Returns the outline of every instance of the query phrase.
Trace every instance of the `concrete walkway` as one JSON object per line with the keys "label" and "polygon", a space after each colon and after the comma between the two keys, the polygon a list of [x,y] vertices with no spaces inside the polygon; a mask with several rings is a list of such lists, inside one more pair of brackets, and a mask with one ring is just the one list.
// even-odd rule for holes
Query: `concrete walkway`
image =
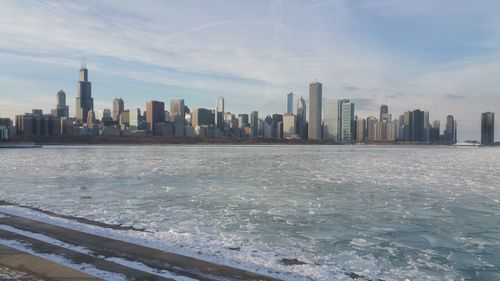
{"label": "concrete walkway", "polygon": [[43,280],[66,281],[73,281],[77,280],[82,281],[90,281],[103,280],[82,272],[47,260],[33,255],[4,245],[0,245],[0,265],[9,268],[22,272],[25,272],[34,277]]}
{"label": "concrete walkway", "polygon": [[252,280],[275,281],[279,279],[256,273],[190,257],[125,242],[118,240],[61,227],[9,214],[0,218],[0,223],[22,230],[42,234],[72,245],[84,247],[92,252],[92,254],[84,254],[37,240],[4,230],[0,230],[0,238],[18,241],[30,244],[33,250],[60,255],[76,264],[81,263],[90,264],[99,269],[122,274],[133,280],[170,280],[159,276],[145,273],[113,262],[105,258],[119,258],[126,261],[139,262],[148,267],[158,271],[164,270],[174,275],[193,278],[199,280]]}

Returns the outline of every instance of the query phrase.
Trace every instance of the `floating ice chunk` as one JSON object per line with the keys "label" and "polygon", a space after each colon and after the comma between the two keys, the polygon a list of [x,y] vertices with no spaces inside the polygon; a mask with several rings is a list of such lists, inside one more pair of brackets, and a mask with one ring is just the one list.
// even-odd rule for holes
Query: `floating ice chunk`
{"label": "floating ice chunk", "polygon": [[377,244],[378,243],[370,242],[362,238],[355,238],[349,243],[352,245],[360,247],[367,247],[372,246]]}

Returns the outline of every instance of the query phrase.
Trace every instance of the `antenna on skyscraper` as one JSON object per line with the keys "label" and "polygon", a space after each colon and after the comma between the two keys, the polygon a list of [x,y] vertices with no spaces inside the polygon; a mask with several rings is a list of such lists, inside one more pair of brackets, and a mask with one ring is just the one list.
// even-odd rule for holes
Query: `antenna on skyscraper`
{"label": "antenna on skyscraper", "polygon": [[83,57],[83,68],[86,68],[86,59],[87,58]]}

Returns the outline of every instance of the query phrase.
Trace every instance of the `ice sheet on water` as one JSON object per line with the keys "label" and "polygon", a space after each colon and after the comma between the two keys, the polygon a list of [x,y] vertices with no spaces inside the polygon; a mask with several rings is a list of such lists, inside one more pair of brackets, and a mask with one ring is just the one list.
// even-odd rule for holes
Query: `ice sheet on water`
{"label": "ice sheet on water", "polygon": [[[353,269],[371,278],[398,279],[465,279],[491,272],[488,264],[498,267],[499,253],[490,255],[487,249],[499,244],[500,233],[498,229],[500,165],[500,149],[466,149],[452,147],[298,146],[151,146],[132,147],[112,146],[81,147],[48,147],[35,151],[2,152],[4,159],[0,164],[0,189],[3,199],[44,208],[53,211],[111,223],[139,226],[152,231],[134,238],[144,241],[152,241],[159,247],[181,246],[197,256],[198,250],[209,257],[245,266],[325,280],[342,277],[342,270]],[[463,270],[467,265],[452,268],[448,257],[452,251],[475,253],[485,264],[471,270]],[[279,261],[284,257],[310,261],[309,265],[284,267]],[[240,247],[239,251],[227,250],[234,246]],[[35,165],[42,160],[46,165]]]}

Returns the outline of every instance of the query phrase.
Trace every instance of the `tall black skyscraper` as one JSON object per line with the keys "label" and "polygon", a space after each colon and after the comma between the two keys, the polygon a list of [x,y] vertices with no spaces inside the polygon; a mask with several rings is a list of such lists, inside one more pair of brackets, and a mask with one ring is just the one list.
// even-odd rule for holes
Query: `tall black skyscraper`
{"label": "tall black skyscraper", "polygon": [[494,113],[490,112],[486,112],[481,114],[481,144],[484,145],[493,145],[494,143]]}
{"label": "tall black skyscraper", "polygon": [[386,105],[381,105],[380,110],[380,116],[379,120],[383,120],[384,118],[384,114],[388,114],[388,106]]}
{"label": "tall black skyscraper", "polygon": [[424,112],[418,109],[415,110],[411,112],[410,113],[410,128],[409,133],[410,141],[423,141],[425,140],[424,129]]}
{"label": "tall black skyscraper", "polygon": [[447,143],[456,143],[456,127],[454,118],[452,115],[448,115],[447,118],[446,127],[444,133],[444,137]]}
{"label": "tall black skyscraper", "polygon": [[86,123],[88,114],[89,111],[93,110],[93,99],[91,95],[91,82],[88,81],[88,72],[85,61],[83,61],[80,71],[80,75],[78,83],[78,95],[76,99],[76,121],[80,123]]}
{"label": "tall black skyscraper", "polygon": [[286,95],[286,113],[293,113],[293,93],[291,92]]}
{"label": "tall black skyscraper", "polygon": [[157,126],[155,126],[159,123],[165,122],[165,107],[164,102],[154,101],[150,101],[146,103],[146,120],[147,128],[148,130],[154,132],[152,133],[156,135],[159,134],[157,130]]}

